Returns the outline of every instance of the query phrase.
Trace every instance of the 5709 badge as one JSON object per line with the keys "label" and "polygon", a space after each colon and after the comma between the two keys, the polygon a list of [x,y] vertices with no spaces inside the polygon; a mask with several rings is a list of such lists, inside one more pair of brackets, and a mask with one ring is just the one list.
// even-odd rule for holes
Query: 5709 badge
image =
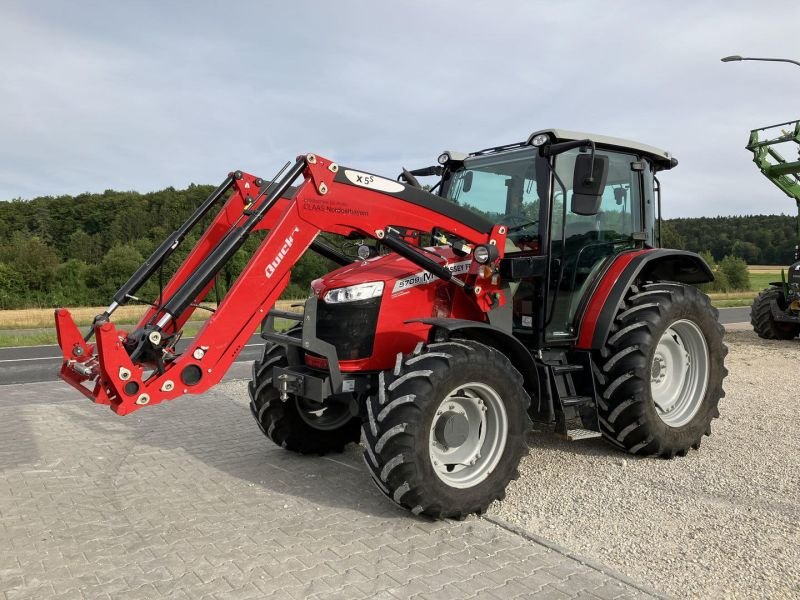
{"label": "5709 badge", "polygon": [[[422,271],[410,275],[396,281],[391,294],[396,294],[414,287],[428,284],[439,279],[439,277],[427,271]],[[468,260],[455,263],[444,266],[454,274],[464,273],[468,272],[472,261]]]}

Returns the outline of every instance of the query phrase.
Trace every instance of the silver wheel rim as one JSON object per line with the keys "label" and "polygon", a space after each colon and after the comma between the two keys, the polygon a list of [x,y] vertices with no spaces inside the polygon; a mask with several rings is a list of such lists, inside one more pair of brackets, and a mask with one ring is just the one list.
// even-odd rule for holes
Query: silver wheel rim
{"label": "silver wheel rim", "polygon": [[680,427],[691,421],[701,406],[706,393],[709,376],[709,354],[705,336],[694,322],[687,320],[678,320],[671,324],[661,337],[656,348],[651,366],[651,393],[657,413],[663,422],[672,427]]}
{"label": "silver wheel rim", "polygon": [[507,414],[501,398],[495,390],[486,384],[474,382],[459,386],[448,394],[438,407],[430,428],[429,443],[429,452],[434,471],[441,481],[453,488],[470,488],[484,481],[494,470],[501,458],[506,445],[508,426]]}

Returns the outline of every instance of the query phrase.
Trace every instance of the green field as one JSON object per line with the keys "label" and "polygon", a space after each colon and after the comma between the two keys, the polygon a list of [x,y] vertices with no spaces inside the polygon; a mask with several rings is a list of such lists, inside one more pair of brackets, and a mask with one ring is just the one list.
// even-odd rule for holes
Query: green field
{"label": "green field", "polygon": [[[52,328],[52,309],[29,309],[25,310],[0,311],[0,348],[20,346],[49,345],[57,343],[55,332]],[[719,308],[749,306],[757,293],[768,286],[771,282],[780,281],[780,270],[775,267],[750,267],[750,291],[726,293],[710,293],[713,305]],[[122,326],[134,324],[145,309],[141,307],[130,306],[121,308],[114,323]],[[79,326],[86,327],[91,323],[92,316],[102,312],[102,308],[79,308],[70,310]],[[203,311],[197,311],[190,322],[184,327],[184,336],[192,336],[198,332],[208,314]],[[298,301],[280,301],[278,308],[287,310]]]}
{"label": "green field", "polygon": [[768,287],[770,283],[781,280],[780,270],[774,267],[770,269],[760,268],[749,268],[750,291],[742,292],[720,293],[709,293],[712,304],[718,308],[737,307],[750,306],[757,293]]}

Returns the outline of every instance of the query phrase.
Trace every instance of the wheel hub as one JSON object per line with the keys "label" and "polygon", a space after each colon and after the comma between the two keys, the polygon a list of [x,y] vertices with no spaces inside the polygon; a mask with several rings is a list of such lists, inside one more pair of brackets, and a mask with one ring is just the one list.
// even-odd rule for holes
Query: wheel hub
{"label": "wheel hub", "polygon": [[294,397],[300,418],[313,428],[324,431],[329,431],[338,429],[347,423],[353,416],[348,405],[341,403],[327,401],[321,404],[301,397]]}
{"label": "wheel hub", "polygon": [[508,421],[505,407],[497,391],[486,384],[474,382],[456,388],[446,396],[437,409],[432,422],[430,432],[429,453],[435,474],[447,485],[457,488],[470,488],[485,480],[493,471],[503,455],[507,439]]}
{"label": "wheel hub", "polygon": [[437,421],[434,431],[437,441],[442,445],[446,447],[453,448],[461,446],[469,437],[469,422],[463,412],[447,411]]}

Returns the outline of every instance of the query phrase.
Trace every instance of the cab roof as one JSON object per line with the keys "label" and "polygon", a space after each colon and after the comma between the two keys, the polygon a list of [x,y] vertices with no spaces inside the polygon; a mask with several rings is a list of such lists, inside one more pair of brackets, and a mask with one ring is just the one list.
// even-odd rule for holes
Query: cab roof
{"label": "cab roof", "polygon": [[642,154],[651,159],[655,162],[657,170],[662,170],[674,168],[678,163],[671,153],[656,147],[634,141],[596,134],[551,128],[535,131],[527,138],[527,144],[531,143],[534,137],[541,134],[547,134],[553,137],[555,141],[575,141],[588,139],[599,145],[612,147],[622,150],[632,150]]}

